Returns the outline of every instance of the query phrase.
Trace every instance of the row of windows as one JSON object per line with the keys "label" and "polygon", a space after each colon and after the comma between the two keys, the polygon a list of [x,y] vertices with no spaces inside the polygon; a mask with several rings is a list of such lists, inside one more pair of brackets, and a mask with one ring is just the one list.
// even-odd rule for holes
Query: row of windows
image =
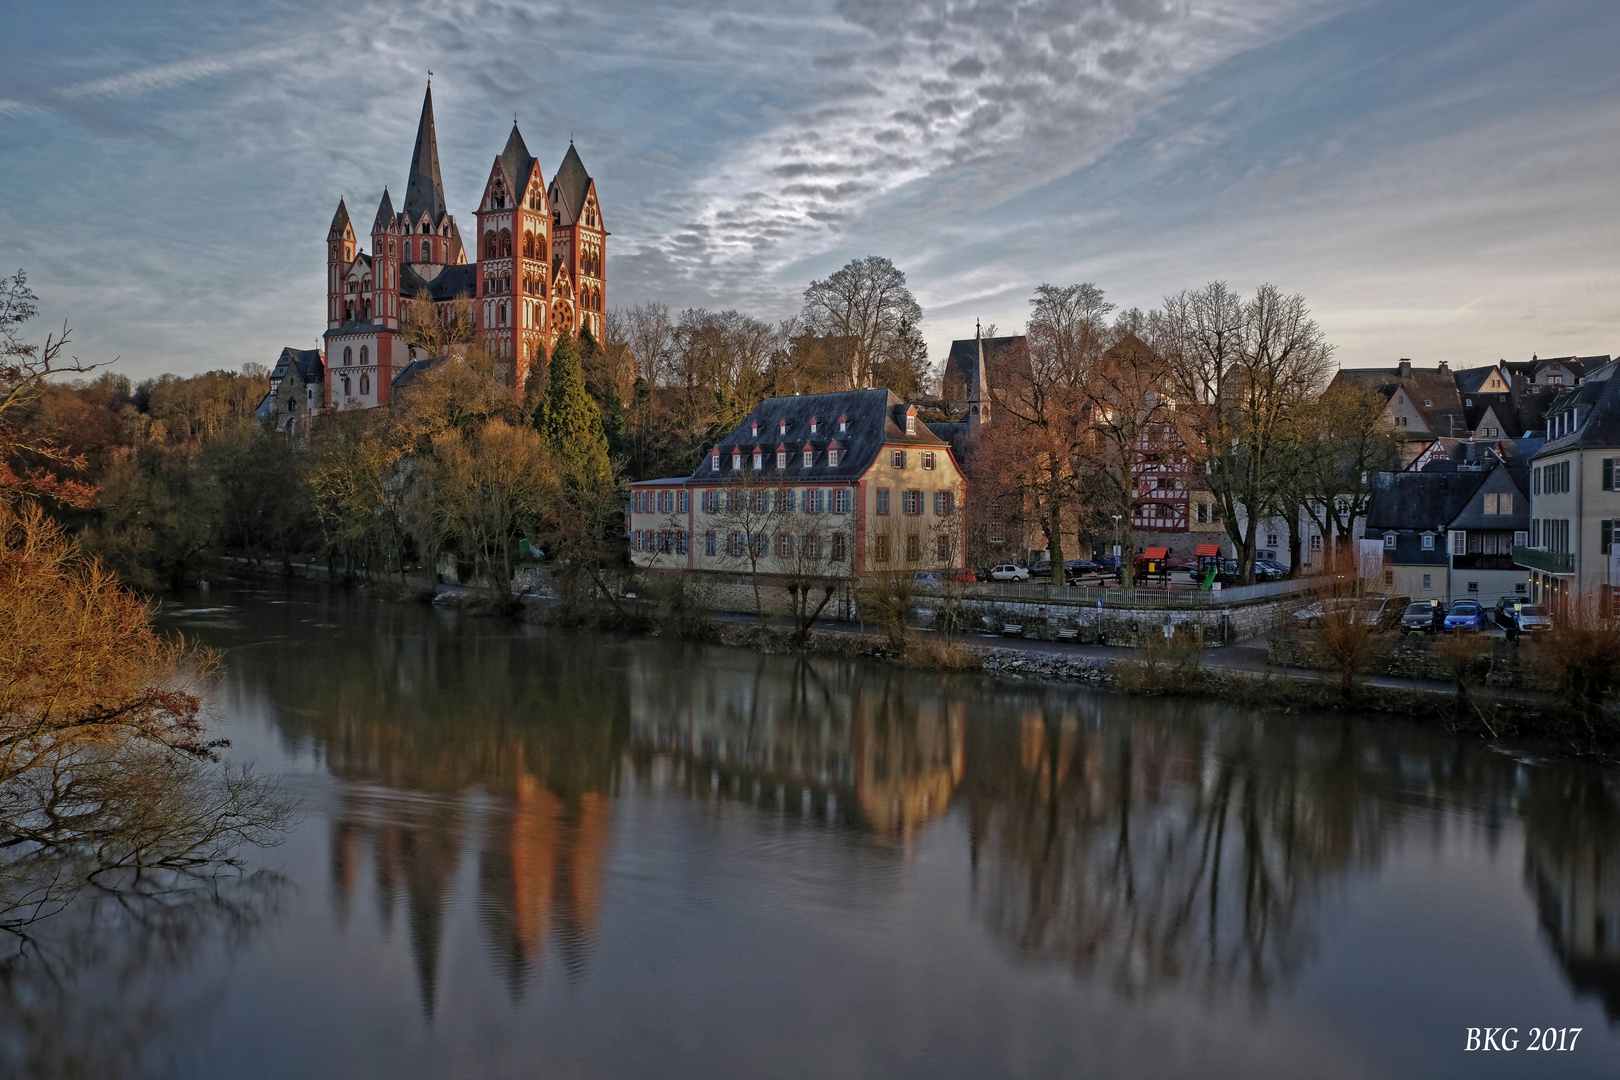
{"label": "row of windows", "polygon": [[1530,546],[1556,552],[1570,552],[1570,523],[1568,519],[1532,519],[1531,524]]}
{"label": "row of windows", "polygon": [[[908,454],[907,450],[890,450],[890,463],[892,468],[903,469],[907,467]],[[923,451],[919,454],[922,469],[931,470],[936,469],[936,451]]]}
{"label": "row of windows", "polygon": [[[1532,472],[1532,494],[1544,494],[1566,493],[1571,490],[1570,461],[1565,461],[1534,468]],[[1610,466],[1606,473],[1612,486],[1612,459],[1607,459],[1606,464]]]}
{"label": "row of windows", "polygon": [[[830,467],[836,467],[841,459],[842,449],[835,443],[829,443],[826,452],[826,464]],[[756,447],[751,454],[752,468],[757,471],[764,469],[765,453],[762,449]],[[790,455],[790,451],[780,450],[775,453],[775,468],[780,469],[787,469]],[[733,448],[731,458],[731,466],[734,471],[741,471],[743,464],[743,454],[740,448]],[[802,457],[802,467],[812,467],[816,451],[811,448],[806,448],[801,451]],[[711,450],[710,461],[711,471],[718,471],[720,467],[720,448],[717,446]]]}
{"label": "row of windows", "polygon": [[[359,394],[363,396],[371,394],[371,381],[369,373],[362,372],[359,377]],[[354,392],[352,387],[351,378],[347,373],[340,376],[343,396],[348,397],[353,396]]]}
{"label": "row of windows", "polygon": [[[702,553],[707,557],[746,558],[764,558],[772,554],[779,558],[801,557],[811,559],[829,558],[837,563],[848,559],[848,539],[845,533],[834,533],[828,536],[813,532],[804,534],[732,531],[722,535],[710,530],[704,536]],[[674,530],[634,530],[631,537],[632,549],[638,552],[683,555],[689,552],[690,533]]]}
{"label": "row of windows", "polygon": [[[812,416],[809,421],[809,430],[811,434],[817,434],[823,423],[816,417]],[[789,422],[785,417],[777,420],[778,434],[786,434],[789,428]],[[751,433],[753,437],[758,437],[762,426],[761,421],[757,420],[751,421]],[[836,422],[839,433],[847,432],[847,418],[841,415]]]}
{"label": "row of windows", "polygon": [[[901,513],[908,515],[920,515],[924,513],[925,503],[925,493],[918,489],[907,489],[901,491]],[[955,502],[954,491],[934,491],[933,496],[933,511],[936,516],[949,516],[955,512]],[[878,488],[875,492],[876,512],[879,516],[890,514],[890,489]]]}
{"label": "row of windows", "polygon": [[688,513],[691,507],[691,496],[689,491],[642,491],[635,492],[635,513]]}

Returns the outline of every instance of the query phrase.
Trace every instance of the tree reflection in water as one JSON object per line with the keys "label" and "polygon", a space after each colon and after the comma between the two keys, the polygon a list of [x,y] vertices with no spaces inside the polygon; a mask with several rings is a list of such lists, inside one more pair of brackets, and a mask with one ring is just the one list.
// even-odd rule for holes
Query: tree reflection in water
{"label": "tree reflection in water", "polygon": [[[1015,686],[817,658],[760,657],[743,651],[540,632],[381,605],[337,618],[333,639],[309,642],[321,655],[264,648],[230,656],[233,686],[272,707],[282,733],[346,783],[330,832],[334,900],[345,911],[370,880],[385,917],[403,909],[426,1013],[433,1013],[445,906],[452,881],[474,859],[480,933],[516,999],[551,953],[569,978],[588,962],[602,905],[615,799],[625,784],[653,794],[744,806],[857,831],[874,850],[904,858],[955,805],[965,823],[977,918],[1018,953],[1063,963],[1129,997],[1183,988],[1263,1003],[1294,979],[1311,957],[1325,891],[1376,873],[1397,842],[1446,847],[1445,829],[1469,829],[1493,847],[1523,813],[1526,879],[1554,948],[1576,986],[1602,994],[1613,1013],[1620,966],[1620,821],[1612,776],[1555,763],[1534,768],[1442,734],[1410,727],[1259,715],[1202,703],[1133,700],[1074,689]],[[258,613],[309,619],[294,605]],[[362,626],[361,647],[335,644]]]}
{"label": "tree reflection in water", "polygon": [[224,999],[230,967],[217,961],[247,943],[276,911],[287,883],[271,873],[145,872],[103,876],[96,885],[83,890],[58,914],[35,925],[0,962],[0,1076],[116,1078],[137,1075],[161,1075],[173,1071],[161,1057],[185,1045],[185,1036],[205,1027],[211,1011]]}

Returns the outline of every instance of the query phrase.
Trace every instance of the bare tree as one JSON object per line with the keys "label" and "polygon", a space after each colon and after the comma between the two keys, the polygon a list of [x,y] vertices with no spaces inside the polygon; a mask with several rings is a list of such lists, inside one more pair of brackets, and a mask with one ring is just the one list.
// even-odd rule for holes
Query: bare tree
{"label": "bare tree", "polygon": [[879,366],[914,364],[923,312],[907,286],[905,276],[890,260],[876,255],[851,261],[826,279],[813,280],[804,293],[803,321],[809,329],[822,335],[847,339],[850,344],[846,377],[850,388],[870,386]]}
{"label": "bare tree", "polygon": [[616,309],[609,314],[607,325],[609,340],[624,340],[633,358],[638,376],[650,384],[662,385],[668,375],[675,338],[675,325],[666,304],[652,302],[625,309]]}
{"label": "bare tree", "polygon": [[1183,405],[1176,411],[1182,440],[1205,469],[1207,486],[1221,510],[1227,533],[1237,548],[1242,582],[1252,584],[1257,532],[1261,520],[1276,509],[1279,483],[1286,477],[1285,445],[1293,413],[1315,397],[1327,379],[1333,351],[1300,295],[1285,296],[1274,285],[1263,285],[1246,302],[1222,282],[1213,282],[1201,289],[1169,297],[1152,320],[1153,344],[1167,360],[1173,391]]}

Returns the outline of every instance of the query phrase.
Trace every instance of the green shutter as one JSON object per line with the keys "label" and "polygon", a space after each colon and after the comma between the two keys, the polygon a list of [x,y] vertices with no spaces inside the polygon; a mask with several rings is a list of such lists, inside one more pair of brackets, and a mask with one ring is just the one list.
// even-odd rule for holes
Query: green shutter
{"label": "green shutter", "polygon": [[1609,491],[1614,490],[1614,458],[1606,458],[1602,460],[1602,490]]}
{"label": "green shutter", "polygon": [[1606,555],[1610,553],[1611,546],[1613,538],[1613,521],[1608,519],[1600,521],[1601,529],[1601,552]]}

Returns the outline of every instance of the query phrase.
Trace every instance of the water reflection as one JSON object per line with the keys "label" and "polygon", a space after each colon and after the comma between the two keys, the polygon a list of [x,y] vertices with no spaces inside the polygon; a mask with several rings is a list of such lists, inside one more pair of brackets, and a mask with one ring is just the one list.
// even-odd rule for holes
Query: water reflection
{"label": "water reflection", "polygon": [[[1124,1002],[1177,993],[1262,1006],[1295,988],[1318,956],[1328,898],[1375,879],[1402,848],[1424,848],[1439,860],[1461,842],[1492,850],[1523,833],[1525,881],[1550,947],[1575,991],[1601,998],[1612,1019],[1620,1009],[1620,799],[1613,771],[1559,763],[1527,763],[1416,727],[1261,716],[1210,704],[1124,700],[1071,689],[1005,685],[812,658],[761,657],[739,651],[555,633],[325,595],[311,602],[251,606],[248,620],[211,633],[229,652],[234,712],[268,712],[286,747],[341,783],[329,816],[326,875],[340,919],[366,901],[408,940],[423,1014],[440,1014],[446,933],[458,903],[473,907],[488,966],[516,1002],[549,976],[578,981],[605,946],[597,938],[614,889],[643,902],[647,883],[609,875],[614,845],[650,842],[627,827],[626,797],[728,808],[728,821],[797,822],[836,832],[874,866],[905,866],[928,843],[952,843],[966,870],[956,901],[1004,955],[1065,967]],[[680,829],[709,830],[719,816],[697,814]]]}

